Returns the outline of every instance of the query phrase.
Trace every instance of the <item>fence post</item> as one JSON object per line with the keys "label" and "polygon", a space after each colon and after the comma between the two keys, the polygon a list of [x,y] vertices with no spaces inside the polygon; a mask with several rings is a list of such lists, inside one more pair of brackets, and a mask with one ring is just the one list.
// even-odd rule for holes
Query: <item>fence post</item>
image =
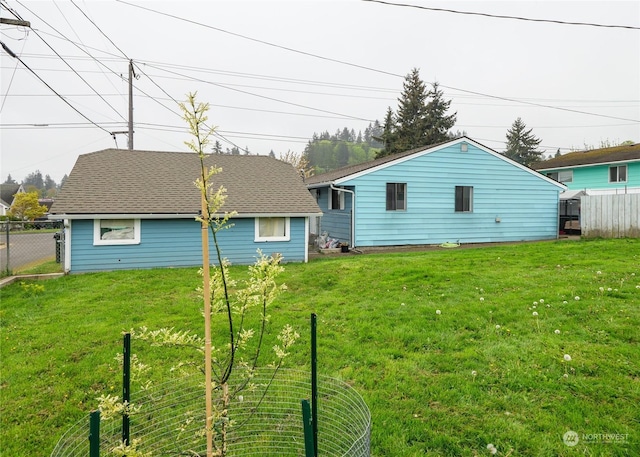
{"label": "fence post", "polygon": [[11,274],[10,261],[10,238],[9,240],[10,234],[10,223],[8,220],[5,225],[6,229],[6,274],[9,275]]}
{"label": "fence post", "polygon": [[313,437],[313,448],[314,452],[313,456],[317,457],[318,453],[318,428],[317,403],[318,397],[317,374],[317,317],[315,313],[311,313],[311,318],[311,389],[312,393],[311,400],[311,413]]}
{"label": "fence post", "polygon": [[313,428],[310,405],[308,400],[301,400],[303,417],[304,440],[305,446],[305,457],[315,457],[315,452],[314,448],[315,446],[313,434]]}
{"label": "fence post", "polygon": [[[130,403],[130,362],[131,358],[130,354],[131,350],[131,333],[125,333],[123,341],[123,402],[127,407]],[[122,427],[122,440],[125,446],[129,445],[130,431],[130,418],[125,408],[123,416]]]}
{"label": "fence post", "polygon": [[90,412],[90,421],[89,444],[89,457],[99,457],[100,453],[100,410]]}

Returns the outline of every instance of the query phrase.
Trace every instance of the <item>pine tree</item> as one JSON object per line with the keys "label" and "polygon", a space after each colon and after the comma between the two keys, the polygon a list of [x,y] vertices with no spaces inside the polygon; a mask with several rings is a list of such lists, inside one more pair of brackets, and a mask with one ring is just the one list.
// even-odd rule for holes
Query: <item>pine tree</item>
{"label": "pine tree", "polygon": [[394,115],[392,109],[388,107],[384,122],[384,126],[380,137],[372,136],[374,140],[383,142],[383,149],[381,149],[376,156],[378,158],[397,152],[395,149],[396,132]]}
{"label": "pine tree", "polygon": [[455,124],[457,116],[457,112],[447,116],[446,113],[451,105],[451,100],[447,101],[443,99],[443,92],[439,88],[439,84],[436,82],[432,84],[433,89],[428,93],[431,99],[428,103],[426,109],[427,130],[426,133],[426,144],[434,144],[449,140],[448,132]]}
{"label": "pine tree", "polygon": [[414,68],[405,78],[403,85],[403,91],[400,98],[396,116],[396,136],[395,140],[391,145],[389,153],[399,152],[415,148],[426,144],[426,135],[428,127],[427,118],[427,101],[429,93],[425,84],[420,78],[418,69]]}
{"label": "pine tree", "polygon": [[526,130],[526,126],[519,116],[507,132],[506,136],[507,140],[506,144],[507,148],[504,155],[524,165],[528,166],[535,162],[539,161],[542,153],[536,149],[542,141],[532,134],[532,129]]}

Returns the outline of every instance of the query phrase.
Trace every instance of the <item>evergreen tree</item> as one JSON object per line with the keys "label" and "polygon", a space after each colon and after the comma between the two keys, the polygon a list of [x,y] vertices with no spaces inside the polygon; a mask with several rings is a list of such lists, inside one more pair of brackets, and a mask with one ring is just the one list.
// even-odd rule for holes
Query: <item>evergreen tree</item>
{"label": "evergreen tree", "polygon": [[271,149],[269,155],[269,157],[273,158],[277,157],[276,156],[274,152],[273,149]]}
{"label": "evergreen tree", "polygon": [[537,150],[538,146],[542,141],[532,134],[532,129],[526,130],[526,126],[519,116],[506,133],[507,142],[506,143],[507,148],[504,155],[524,165],[528,166],[535,162],[539,161],[541,156],[542,152]]}
{"label": "evergreen tree", "polygon": [[[420,78],[418,69],[414,68],[405,78],[403,85],[403,91],[399,99],[399,103],[396,116],[396,133],[394,141],[389,144],[385,144],[385,149],[389,146],[389,153],[395,153],[415,148],[426,144],[426,135],[428,127],[427,112],[427,100],[429,93],[425,84]],[[385,128],[389,127],[385,123]]]}
{"label": "evergreen tree", "polygon": [[31,173],[23,180],[23,184],[26,189],[29,185],[38,190],[44,189],[44,182],[42,174],[39,170],[34,171],[36,172]]}
{"label": "evergreen tree", "polygon": [[4,184],[17,184],[17,182],[12,178],[10,174],[8,174],[6,181],[5,180]]}
{"label": "evergreen tree", "polygon": [[222,147],[220,142],[216,140],[213,147],[213,154],[223,154],[223,152]]}
{"label": "evergreen tree", "polygon": [[383,149],[380,150],[376,156],[376,158],[382,157],[390,154],[394,152],[395,134],[395,122],[394,115],[392,110],[389,106],[385,118],[384,125],[382,133],[379,137],[372,136],[373,139],[379,141],[383,143]]}
{"label": "evergreen tree", "polygon": [[426,111],[427,130],[425,137],[425,145],[443,142],[449,140],[448,132],[455,124],[457,116],[457,112],[447,116],[446,113],[451,105],[451,100],[445,101],[443,97],[443,92],[439,89],[439,85],[436,81],[432,86],[433,88],[429,93],[430,99],[427,104]]}

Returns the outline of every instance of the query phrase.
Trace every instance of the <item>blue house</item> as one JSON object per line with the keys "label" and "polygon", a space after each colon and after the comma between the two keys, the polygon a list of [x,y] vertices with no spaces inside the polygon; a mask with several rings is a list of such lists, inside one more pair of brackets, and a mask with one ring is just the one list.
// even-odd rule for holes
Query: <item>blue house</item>
{"label": "blue house", "polygon": [[[201,224],[195,220],[201,208],[201,195],[193,183],[200,175],[200,161],[195,153],[183,153],[109,149],[80,156],[52,207],[49,218],[64,219],[65,257],[65,272],[82,272],[163,267],[197,266],[202,264]],[[217,233],[223,256],[235,264],[250,264],[255,261],[257,248],[265,254],[281,253],[285,261],[308,261],[309,217],[322,214],[296,171],[290,164],[265,156],[209,155],[204,164],[222,168],[221,172],[213,177],[214,189],[224,186],[228,193],[222,211],[238,213],[231,219],[232,227]],[[216,255],[210,238],[211,264],[217,263]]]}
{"label": "blue house", "polygon": [[309,178],[305,182],[323,210],[323,216],[316,223],[315,231],[357,247],[439,244],[446,242],[475,243],[554,239],[558,238],[558,207],[559,195],[566,187],[554,180],[513,161],[467,137],[463,137],[443,143],[388,156],[369,162],[343,168]]}
{"label": "blue house", "polygon": [[567,186],[568,190],[560,194],[560,228],[569,231],[580,231],[581,205],[580,197],[589,195],[632,194],[640,193],[640,144],[630,144],[584,151],[576,151],[533,164],[532,168],[545,175]]}

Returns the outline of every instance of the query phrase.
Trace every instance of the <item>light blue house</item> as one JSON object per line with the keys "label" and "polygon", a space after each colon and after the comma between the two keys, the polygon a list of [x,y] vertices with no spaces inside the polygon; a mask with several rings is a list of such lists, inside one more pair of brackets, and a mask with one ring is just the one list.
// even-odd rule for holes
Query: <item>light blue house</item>
{"label": "light blue house", "polygon": [[568,190],[560,194],[560,229],[572,233],[581,231],[581,197],[591,195],[626,194],[640,194],[640,144],[631,144],[585,151],[577,151],[566,154],[541,162],[536,163],[531,166],[542,174],[560,182],[567,186]]}
{"label": "light blue house", "polygon": [[554,239],[558,237],[558,209],[559,195],[566,187],[556,181],[515,162],[467,137],[462,138],[381,158],[374,161],[347,167],[306,179],[306,183],[323,211],[323,216],[316,223],[315,231],[357,247],[439,244],[446,242],[475,243]]}
{"label": "light blue house", "polygon": [[[81,272],[166,267],[198,266],[202,264],[201,224],[195,220],[201,208],[201,196],[194,184],[200,173],[200,161],[194,153],[139,151],[110,149],[80,156],[51,209],[49,218],[64,219],[65,257],[65,271],[73,273]],[[250,264],[254,262],[259,248],[267,255],[280,252],[286,261],[308,261],[309,217],[322,214],[303,183],[301,177],[290,164],[265,156],[212,155],[206,158],[206,166],[220,166],[223,171],[213,177],[214,188],[226,187],[227,198],[222,211],[238,213],[231,220],[232,228],[218,232],[222,254],[234,264]],[[211,264],[218,263],[212,243],[210,248]]]}
{"label": "light blue house", "polygon": [[638,144],[627,145],[584,151],[571,152],[542,162],[535,163],[532,167],[541,173],[566,185],[569,190],[583,191],[589,194],[624,193],[636,193],[640,191],[640,143]]}

